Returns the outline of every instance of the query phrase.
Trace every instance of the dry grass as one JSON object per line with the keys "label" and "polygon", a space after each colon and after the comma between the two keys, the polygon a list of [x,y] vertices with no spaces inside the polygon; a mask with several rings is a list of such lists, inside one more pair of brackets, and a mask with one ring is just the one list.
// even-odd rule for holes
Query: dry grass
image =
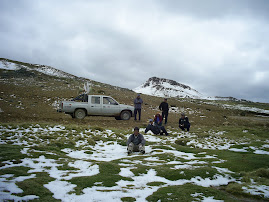
{"label": "dry grass", "polygon": [[[137,122],[132,120],[128,121],[117,121],[112,117],[87,117],[83,120],[72,119],[71,116],[56,112],[56,103],[62,100],[67,100],[78,95],[79,90],[87,79],[76,78],[78,79],[59,78],[50,76],[33,71],[32,73],[17,73],[13,71],[0,70],[0,109],[5,112],[1,112],[0,120],[2,123],[9,122],[15,122],[19,123],[28,122],[30,123],[35,122],[42,122],[85,125],[120,128],[131,128],[135,126],[146,126],[148,119],[152,118],[157,113],[159,113],[158,107],[163,98],[145,95],[141,95],[144,102],[142,113],[142,120]],[[224,102],[220,101],[219,106],[207,104],[200,100],[184,99],[176,99],[172,98],[168,100],[170,106],[178,107],[180,110],[176,113],[169,113],[169,118],[167,127],[171,129],[178,129],[178,120],[180,116],[180,112],[183,111],[187,114],[191,123],[191,130],[196,130],[202,127],[217,127],[225,125],[240,126],[248,125],[250,121],[253,126],[258,126],[269,127],[269,118],[258,118],[254,116],[256,114],[244,112],[244,117],[240,115],[241,111],[237,110],[228,110],[221,107]],[[136,93],[127,89],[115,87],[110,85],[92,81],[93,85],[93,94],[104,94],[112,96],[118,101],[123,104],[133,105],[133,100],[136,96]],[[269,104],[262,104],[263,108],[269,108]]]}

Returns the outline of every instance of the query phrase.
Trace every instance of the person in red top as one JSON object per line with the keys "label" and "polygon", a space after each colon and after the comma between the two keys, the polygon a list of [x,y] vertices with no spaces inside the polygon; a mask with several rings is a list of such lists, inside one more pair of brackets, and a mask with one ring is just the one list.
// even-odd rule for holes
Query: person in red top
{"label": "person in red top", "polygon": [[159,126],[162,126],[162,120],[163,120],[161,115],[159,113],[155,115],[154,119],[154,123]]}

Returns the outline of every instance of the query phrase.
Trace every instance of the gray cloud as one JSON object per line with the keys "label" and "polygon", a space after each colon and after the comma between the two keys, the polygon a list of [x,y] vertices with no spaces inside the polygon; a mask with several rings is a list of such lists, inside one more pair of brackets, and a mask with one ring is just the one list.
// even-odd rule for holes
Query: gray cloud
{"label": "gray cloud", "polygon": [[269,42],[268,35],[269,3],[265,0],[253,1],[249,0],[227,1],[216,0],[196,1],[126,1],[59,1],[24,0],[20,1],[0,1],[0,56],[22,61],[49,65],[76,75],[122,87],[135,88],[150,77],[157,76],[175,80],[188,85],[205,94],[223,96],[232,96],[256,101],[269,102],[268,88],[269,72],[268,64]]}

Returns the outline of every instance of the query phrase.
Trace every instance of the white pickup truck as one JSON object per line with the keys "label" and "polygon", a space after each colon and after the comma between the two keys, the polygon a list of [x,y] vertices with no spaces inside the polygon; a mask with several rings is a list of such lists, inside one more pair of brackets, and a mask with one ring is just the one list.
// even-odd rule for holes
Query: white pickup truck
{"label": "white pickup truck", "polygon": [[116,120],[129,120],[134,114],[134,107],[132,106],[120,104],[115,100],[112,97],[103,95],[92,95],[82,94],[77,97],[73,99],[70,101],[64,101],[60,102],[59,107],[57,110],[59,112],[63,112],[72,116],[72,118],[76,118],[81,119],[85,118],[85,116],[106,116],[115,117]]}

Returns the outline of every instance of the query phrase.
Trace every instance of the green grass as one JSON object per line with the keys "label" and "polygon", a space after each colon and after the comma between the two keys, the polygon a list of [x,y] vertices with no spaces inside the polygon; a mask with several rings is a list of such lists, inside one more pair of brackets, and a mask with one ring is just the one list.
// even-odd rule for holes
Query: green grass
{"label": "green grass", "polygon": [[227,168],[232,171],[237,172],[244,172],[242,171],[248,172],[253,171],[260,168],[268,168],[269,166],[269,156],[267,155],[260,155],[249,153],[243,153],[230,151],[208,150],[208,154],[217,154],[218,158],[221,159],[226,160],[226,162],[217,164],[219,167],[223,167]]}
{"label": "green grass", "polygon": [[9,144],[0,144],[0,162],[6,161],[10,160],[15,163],[20,163],[22,158],[26,157],[26,155],[25,155],[20,152],[23,148],[22,146],[13,145]]}
{"label": "green grass", "polygon": [[17,167],[13,167],[2,169],[0,169],[0,175],[8,174],[12,174],[14,177],[25,176],[29,176],[28,170],[29,172],[30,168],[22,166],[15,166]]}
{"label": "green grass", "polygon": [[132,197],[125,197],[121,198],[121,201],[126,202],[132,202],[136,201],[136,199]]}
{"label": "green grass", "polygon": [[31,201],[61,201],[54,198],[53,199],[53,194],[47,189],[43,185],[55,179],[51,178],[47,173],[40,172],[42,173],[35,173],[37,177],[29,179],[19,182],[15,183],[24,191],[22,194],[16,194],[19,196],[34,195],[39,196],[39,198]]}
{"label": "green grass", "polygon": [[193,194],[198,193],[202,193],[202,196],[208,197],[212,197],[213,196],[215,200],[219,200],[230,201],[232,202],[237,200],[231,197],[225,193],[219,190],[212,188],[203,187],[191,184],[188,184],[190,183],[179,186],[170,186],[164,187],[159,189],[150,196],[146,198],[149,201],[154,201],[154,202],[159,200],[162,201],[178,201],[191,202],[196,200],[200,200],[204,199],[200,196],[196,197],[192,196]]}
{"label": "green grass", "polygon": [[199,168],[193,169],[171,169],[171,167],[166,165],[163,165],[165,166],[155,168],[156,172],[157,170],[157,175],[165,178],[169,180],[175,181],[176,180],[185,179],[189,180],[195,176],[199,176],[204,179],[207,178],[208,178],[212,179],[214,175],[219,174],[215,168],[207,167],[209,166],[204,166]]}
{"label": "green grass", "polygon": [[[108,162],[103,162],[99,163],[99,169],[100,173],[94,176],[80,177],[73,178],[69,181],[73,184],[77,185],[76,189],[75,187],[76,194],[81,194],[83,189],[87,187],[97,186],[101,186],[110,187],[115,186],[117,181],[122,180],[126,180],[133,181],[132,178],[128,178],[120,176],[119,174],[120,170],[120,166],[114,163]],[[99,185],[95,185],[95,183],[100,183]]]}

